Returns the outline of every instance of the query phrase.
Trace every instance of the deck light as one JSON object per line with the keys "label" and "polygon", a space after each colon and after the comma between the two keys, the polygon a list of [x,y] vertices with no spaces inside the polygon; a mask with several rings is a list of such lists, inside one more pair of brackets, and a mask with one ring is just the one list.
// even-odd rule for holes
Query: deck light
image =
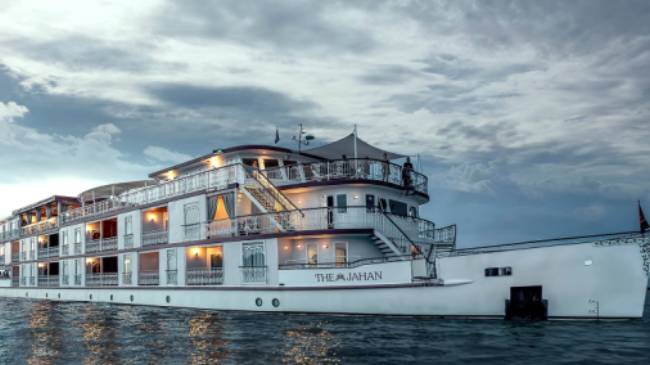
{"label": "deck light", "polygon": [[38,267],[40,268],[44,268],[45,266],[45,264],[41,262],[42,263],[38,263]]}
{"label": "deck light", "polygon": [[192,251],[195,257],[198,257],[200,252],[199,248],[197,247],[193,248],[193,251]]}

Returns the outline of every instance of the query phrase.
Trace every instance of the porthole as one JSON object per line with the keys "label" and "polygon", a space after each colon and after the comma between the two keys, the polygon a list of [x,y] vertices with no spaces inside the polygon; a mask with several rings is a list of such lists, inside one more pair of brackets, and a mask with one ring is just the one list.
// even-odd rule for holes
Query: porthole
{"label": "porthole", "polygon": [[45,298],[48,298],[48,293],[45,293]]}
{"label": "porthole", "polygon": [[61,295],[59,292],[57,295],[58,299],[62,298],[61,297]]}
{"label": "porthole", "polygon": [[92,294],[89,294],[89,300],[92,300],[93,297]]}
{"label": "porthole", "polygon": [[171,299],[169,295],[167,295],[165,299],[166,301],[166,303],[170,303]]}
{"label": "porthole", "polygon": [[279,299],[275,298],[272,301],[272,305],[277,308],[278,306],[279,308],[280,303]]}
{"label": "porthole", "polygon": [[27,291],[25,294],[25,297],[28,297],[29,295]]}
{"label": "porthole", "polygon": [[259,298],[256,298],[255,302],[256,306],[261,307],[263,303],[263,302],[262,298],[258,297]]}
{"label": "porthole", "polygon": [[109,298],[111,302],[112,300],[113,302],[113,294],[111,294]]}
{"label": "porthole", "polygon": [[130,295],[130,301],[133,302],[134,300],[134,295]]}

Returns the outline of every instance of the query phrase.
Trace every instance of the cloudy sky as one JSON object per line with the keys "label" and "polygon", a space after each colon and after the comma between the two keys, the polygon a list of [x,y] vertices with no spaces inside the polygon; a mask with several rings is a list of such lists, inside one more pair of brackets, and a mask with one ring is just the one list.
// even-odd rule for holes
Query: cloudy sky
{"label": "cloudy sky", "polygon": [[0,0],[0,216],[53,193],[74,195],[94,185],[144,177],[148,172],[218,148],[245,143],[272,144],[276,125],[280,130],[283,146],[293,147],[289,138],[300,121],[321,143],[345,136],[357,123],[360,137],[383,148],[421,156],[422,170],[430,176],[431,202],[422,213],[439,224],[458,223],[461,246],[575,234],[636,229],[636,199],[642,199],[650,211],[650,3],[646,1],[398,1],[310,2],[218,1],[166,2],[145,0],[122,2],[57,1],[43,2]]}

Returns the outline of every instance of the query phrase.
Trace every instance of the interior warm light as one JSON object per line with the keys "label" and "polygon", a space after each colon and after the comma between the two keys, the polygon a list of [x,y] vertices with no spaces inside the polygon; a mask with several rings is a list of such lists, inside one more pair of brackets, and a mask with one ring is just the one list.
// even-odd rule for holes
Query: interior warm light
{"label": "interior warm light", "polygon": [[327,249],[329,246],[326,244],[322,244],[322,248],[325,249]]}
{"label": "interior warm light", "polygon": [[158,217],[156,213],[154,212],[150,212],[146,213],[146,220],[151,223],[157,223]]}
{"label": "interior warm light", "polygon": [[195,257],[199,257],[198,256],[200,252],[199,248],[198,247],[194,247],[196,248],[193,248],[192,252]]}
{"label": "interior warm light", "polygon": [[39,263],[38,266],[40,268],[44,268],[45,266],[45,264],[43,263]]}
{"label": "interior warm light", "polygon": [[296,245],[296,248],[301,249],[302,247],[302,243],[301,245],[300,243]]}
{"label": "interior warm light", "polygon": [[87,258],[86,261],[87,264],[90,264],[94,262],[96,260],[93,258]]}
{"label": "interior warm light", "polygon": [[288,244],[287,246],[286,244],[284,247],[284,250],[288,250],[289,248]]}
{"label": "interior warm light", "polygon": [[176,178],[177,175],[175,171],[173,170],[169,170],[164,174],[165,176],[168,180],[172,180]]}

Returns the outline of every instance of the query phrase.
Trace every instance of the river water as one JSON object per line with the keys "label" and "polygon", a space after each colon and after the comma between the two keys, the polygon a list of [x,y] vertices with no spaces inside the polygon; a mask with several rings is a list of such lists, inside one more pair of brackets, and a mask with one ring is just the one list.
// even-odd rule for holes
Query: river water
{"label": "river water", "polygon": [[187,364],[223,363],[228,364],[401,364],[405,363],[440,364],[539,364],[546,363],[581,364],[650,364],[650,303],[646,303],[646,317],[640,320],[610,321],[579,321],[513,322],[498,320],[456,320],[408,317],[271,314],[227,312],[87,303],[64,303],[18,299],[0,298],[0,364]]}

